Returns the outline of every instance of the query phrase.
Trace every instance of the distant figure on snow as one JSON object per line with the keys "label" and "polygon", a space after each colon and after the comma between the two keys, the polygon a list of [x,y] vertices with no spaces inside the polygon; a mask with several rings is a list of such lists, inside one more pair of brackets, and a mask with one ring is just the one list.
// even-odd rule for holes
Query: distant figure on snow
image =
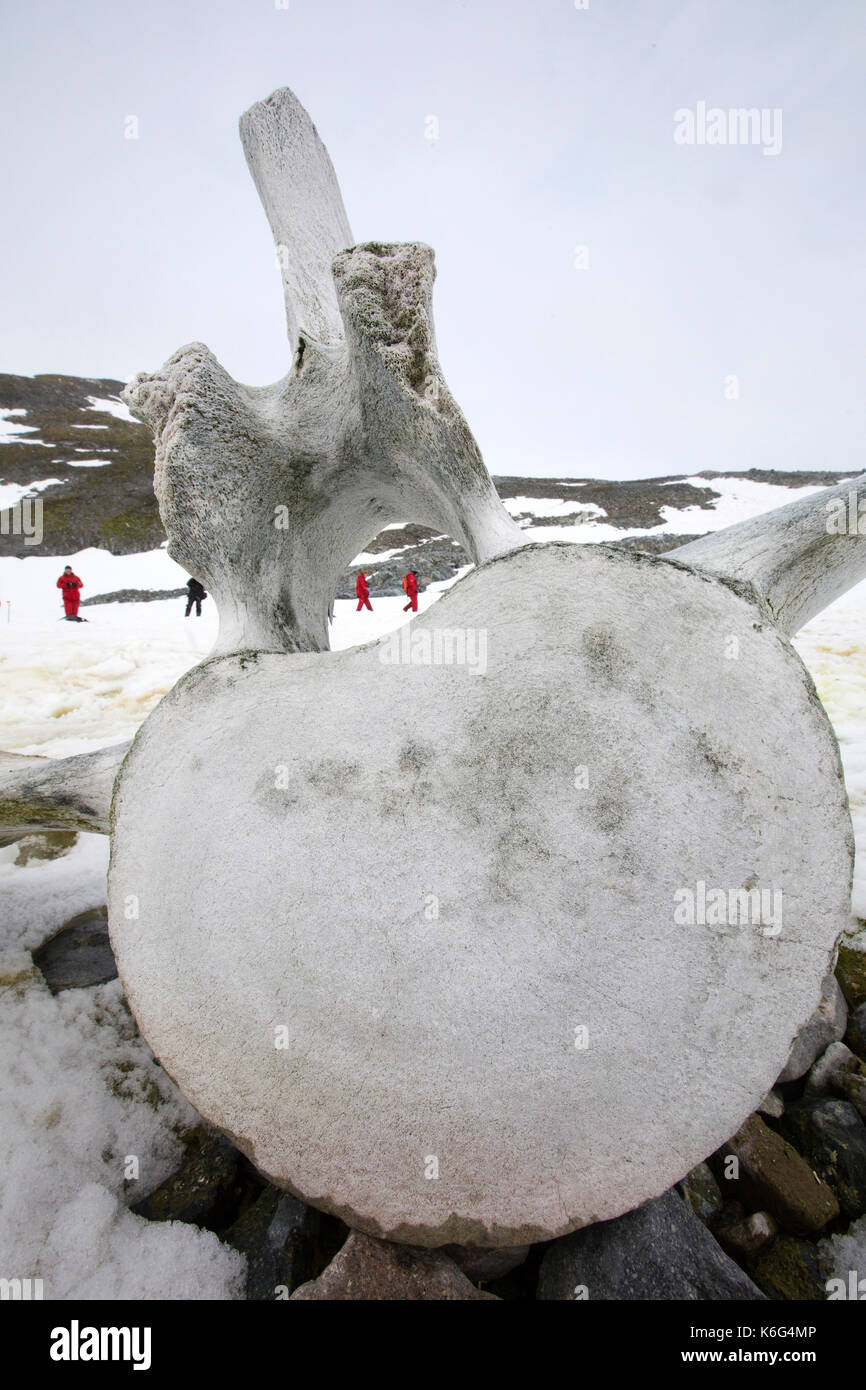
{"label": "distant figure on snow", "polygon": [[363,570],[358,572],[356,580],[356,594],[358,602],[356,611],[360,612],[365,607],[372,612],[372,605],[370,601],[369,593],[366,576]]}
{"label": "distant figure on snow", "polygon": [[187,582],[187,588],[188,594],[185,617],[189,617],[194,603],[196,607],[196,616],[201,617],[201,603],[208,596],[201,583],[196,579],[191,577]]}
{"label": "distant figure on snow", "polygon": [[416,571],[410,569],[404,577],[402,583],[403,589],[407,596],[408,601],[403,610],[404,612],[410,609],[414,612],[418,612],[418,576]]}
{"label": "distant figure on snow", "polygon": [[72,570],[71,566],[67,565],[64,569],[63,573],[57,581],[57,587],[61,589],[66,620],[80,622],[84,621],[78,615],[80,596],[80,591],[83,586],[82,581]]}

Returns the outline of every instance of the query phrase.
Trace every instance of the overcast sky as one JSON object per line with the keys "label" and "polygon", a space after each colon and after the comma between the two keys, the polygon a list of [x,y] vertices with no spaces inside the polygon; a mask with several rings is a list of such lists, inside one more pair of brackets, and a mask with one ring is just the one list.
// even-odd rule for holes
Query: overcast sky
{"label": "overcast sky", "polygon": [[[291,86],[307,107],[333,159],[356,240],[422,240],[437,250],[436,323],[444,373],[494,473],[623,478],[714,469],[866,468],[863,421],[866,332],[863,150],[866,100],[866,0],[590,0],[585,10],[568,0],[287,0],[91,0],[2,0],[2,218],[0,371],[123,377],[156,367],[184,342],[204,340],[237,379],[260,386],[283,375],[288,366],[281,288],[269,231],[236,135],[239,113],[280,86]],[[782,122],[762,144],[677,144],[675,111],[696,111],[705,107],[779,110]],[[124,138],[130,116],[138,118],[139,139]]]}

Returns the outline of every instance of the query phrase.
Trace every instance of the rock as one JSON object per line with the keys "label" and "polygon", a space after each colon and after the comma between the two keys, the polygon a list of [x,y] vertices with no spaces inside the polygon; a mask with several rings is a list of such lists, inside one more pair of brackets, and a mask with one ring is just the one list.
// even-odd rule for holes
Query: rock
{"label": "rock", "polygon": [[866,1120],[866,1076],[858,1074],[846,1073],[841,1078],[840,1088],[843,1098],[852,1104],[862,1118]]}
{"label": "rock", "polygon": [[146,1197],[130,1207],[134,1213],[153,1221],[182,1221],[216,1231],[223,1229],[234,1210],[234,1191],[238,1176],[239,1153],[225,1137],[200,1131],[194,1137],[191,1154],[181,1169],[161,1184]]}
{"label": "rock", "polygon": [[848,1045],[862,1060],[866,1061],[866,1001],[856,1007],[849,1016],[845,1040]]}
{"label": "rock", "polygon": [[272,1300],[276,1297],[285,1297],[283,1290],[290,1292],[312,1277],[319,1213],[292,1197],[268,1185],[257,1199],[223,1234],[222,1239],[247,1257],[246,1299],[251,1300]]}
{"label": "rock", "polygon": [[805,1099],[789,1107],[781,1124],[787,1137],[808,1160],[817,1174],[833,1191],[844,1214],[852,1220],[866,1213],[866,1124],[849,1101],[822,1099]]}
{"label": "rock", "polygon": [[817,1248],[804,1239],[782,1234],[748,1263],[749,1273],[768,1298],[774,1300],[811,1301],[824,1299],[826,1295]]}
{"label": "rock", "polygon": [[47,831],[33,833],[23,836],[18,842],[18,849],[14,864],[19,867],[24,867],[33,862],[39,863],[60,858],[69,853],[78,840],[78,833],[74,831]]}
{"label": "rock", "polygon": [[834,1093],[840,1089],[844,1075],[858,1071],[861,1065],[856,1055],[842,1042],[835,1042],[829,1046],[819,1059],[814,1063],[807,1077],[804,1096],[826,1095]]}
{"label": "rock", "polygon": [[[818,1182],[812,1169],[800,1154],[756,1115],[752,1115],[730,1141],[713,1156],[713,1165],[720,1178],[722,1189],[741,1202],[746,1209],[767,1211],[787,1231],[797,1234],[816,1233],[838,1215],[839,1207],[832,1191],[824,1183]],[[731,1156],[738,1160],[738,1177],[729,1179],[722,1176]]]}
{"label": "rock", "polygon": [[783,1097],[774,1089],[772,1089],[757,1108],[758,1112],[772,1118],[780,1118],[785,1109],[785,1102]]}
{"label": "rock", "polygon": [[757,1212],[747,1216],[738,1202],[731,1202],[714,1225],[713,1234],[726,1251],[739,1260],[756,1253],[771,1241],[777,1233],[778,1228],[772,1217],[767,1212]]}
{"label": "rock", "polygon": [[832,1042],[841,1040],[844,1035],[847,1021],[847,1008],[843,994],[836,979],[832,974],[828,974],[823,981],[819,1003],[817,1007],[795,1038],[786,1064],[778,1078],[779,1083],[791,1082],[804,1075]]}
{"label": "rock", "polygon": [[451,1259],[439,1251],[395,1244],[352,1232],[346,1244],[317,1279],[301,1286],[292,1295],[292,1299],[311,1301],[317,1300],[452,1301],[489,1300],[499,1301],[495,1295],[478,1290]]}
{"label": "rock", "polygon": [[547,1301],[586,1297],[590,1300],[756,1300],[764,1297],[750,1279],[722,1250],[690,1208],[674,1190],[657,1199],[610,1222],[594,1224],[552,1243],[542,1261],[537,1298]]}
{"label": "rock", "polygon": [[33,952],[33,959],[53,994],[69,988],[78,988],[104,983],[117,977],[117,968],[109,938],[106,907],[100,906],[77,915]]}
{"label": "rock", "polygon": [[497,1249],[472,1248],[458,1245],[448,1245],[441,1248],[441,1253],[450,1257],[473,1283],[487,1283],[500,1279],[519,1267],[525,1262],[532,1247],[528,1245],[513,1247],[501,1247]]}
{"label": "rock", "polygon": [[721,1212],[723,1205],[722,1193],[709,1165],[705,1162],[700,1162],[677,1185],[677,1190],[694,1212],[705,1224],[710,1225],[715,1217]]}
{"label": "rock", "polygon": [[186,588],[178,588],[169,590],[126,589],[97,594],[81,600],[80,607],[114,603],[147,602],[186,597],[188,592]]}
{"label": "rock", "polygon": [[839,946],[836,975],[843,994],[850,1008],[857,1009],[866,1002],[866,933],[861,931],[858,936],[851,939],[843,939]]}

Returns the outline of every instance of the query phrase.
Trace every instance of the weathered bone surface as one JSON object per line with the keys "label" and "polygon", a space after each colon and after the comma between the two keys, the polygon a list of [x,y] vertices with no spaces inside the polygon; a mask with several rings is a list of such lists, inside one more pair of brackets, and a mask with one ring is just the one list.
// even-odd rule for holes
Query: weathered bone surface
{"label": "weathered bone surface", "polygon": [[[525,1244],[616,1215],[663,1191],[734,1132],[772,1086],[800,1024],[812,1012],[839,933],[849,920],[851,834],[835,739],[800,658],[756,608],[721,581],[658,559],[563,543],[526,548],[477,568],[413,623],[407,661],[389,640],[339,653],[221,657],[196,669],[157,707],[138,736],[118,784],[109,906],[113,944],[128,997],[149,1044],[198,1110],[230,1134],[269,1177],[369,1233],[418,1244]],[[702,892],[763,892],[762,918],[724,924],[700,919]],[[213,828],[193,858],[173,853],[179,826],[198,816]],[[485,643],[448,664],[449,643],[482,631]],[[693,894],[696,921],[677,920],[682,892]],[[131,894],[140,900],[140,920],[123,917]]]}
{"label": "weathered bone surface", "polygon": [[791,634],[866,576],[866,518],[858,524],[859,505],[866,504],[866,474],[793,502],[774,511],[711,534],[668,553],[666,557],[750,586],[757,598],[766,603],[781,631]]}
{"label": "weathered bone surface", "polygon": [[[219,654],[184,677],[142,726],[115,784],[110,933],[125,987],[144,1034],[191,1100],[275,1180],[365,1231],[414,1244],[520,1245],[616,1215],[661,1192],[730,1136],[770,1089],[818,995],[849,912],[852,839],[837,745],[808,675],[784,634],[862,575],[858,541],[828,532],[818,497],[658,560],[597,546],[522,546],[438,368],[430,309],[432,254],[425,246],[340,246],[349,228],[327,155],[295,97],[281,91],[242,119],[243,144],[281,253],[293,365],[284,381],[260,390],[236,384],[202,345],[181,350],[154,376],[137,378],[126,398],[157,435],[156,487],[173,555],[214,592],[220,612]],[[329,654],[325,618],[337,576],[382,525],[406,519],[446,530],[481,563],[398,641]],[[82,777],[62,763],[40,795],[65,807]],[[209,823],[195,858],[176,853],[188,823]]]}
{"label": "weathered bone surface", "polygon": [[256,103],[240,118],[240,135],[246,159],[273,233],[284,285],[288,338],[294,354],[300,337],[323,344],[340,344],[344,335],[330,268],[336,255],[354,242],[331,160],[304,108],[288,89],[274,92],[268,100]]}
{"label": "weathered bone surface", "polygon": [[155,376],[140,375],[123,393],[132,411],[153,428],[156,440],[155,487],[172,557],[203,581],[216,598],[221,620],[217,653],[247,648],[293,651],[328,649],[327,616],[338,579],[355,556],[386,525],[408,519],[449,533],[478,562],[522,544],[521,532],[499,501],[474,439],[441,374],[432,319],[433,252],[426,246],[373,244],[346,249],[350,231],[329,159],[306,113],[291,93],[284,90],[252,108],[240,121],[244,148],[281,254],[293,366],[284,380],[261,390],[236,383],[201,343],[179,350]]}
{"label": "weathered bone surface", "polygon": [[0,828],[5,836],[22,836],[37,830],[54,829],[77,830],[108,834],[110,830],[110,807],[116,775],[130,745],[125,743],[89,753],[56,760],[0,752]]}

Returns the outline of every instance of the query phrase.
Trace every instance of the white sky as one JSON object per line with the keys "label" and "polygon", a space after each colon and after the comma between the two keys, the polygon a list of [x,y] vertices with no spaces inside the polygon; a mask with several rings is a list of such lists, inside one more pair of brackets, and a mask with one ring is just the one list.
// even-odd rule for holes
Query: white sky
{"label": "white sky", "polygon": [[[267,224],[245,165],[236,129],[239,113],[280,85],[290,85],[308,108],[332,155],[356,239],[425,240],[437,251],[436,330],[444,371],[494,473],[631,477],[749,467],[865,469],[862,412],[866,349],[863,141],[866,100],[866,2],[860,0],[591,0],[585,12],[568,0],[294,0],[283,10],[271,0],[2,0],[0,371],[124,377],[157,366],[183,342],[204,340],[238,379],[258,385],[279,378],[287,367],[282,295]],[[679,146],[673,141],[674,111],[708,106],[782,108],[782,151],[773,158],[756,146]],[[140,139],[123,138],[128,115],[140,119]],[[728,375],[739,377],[740,399],[724,399]],[[439,118],[439,141],[424,139],[428,115]],[[573,267],[577,245],[588,246],[589,268]]]}

